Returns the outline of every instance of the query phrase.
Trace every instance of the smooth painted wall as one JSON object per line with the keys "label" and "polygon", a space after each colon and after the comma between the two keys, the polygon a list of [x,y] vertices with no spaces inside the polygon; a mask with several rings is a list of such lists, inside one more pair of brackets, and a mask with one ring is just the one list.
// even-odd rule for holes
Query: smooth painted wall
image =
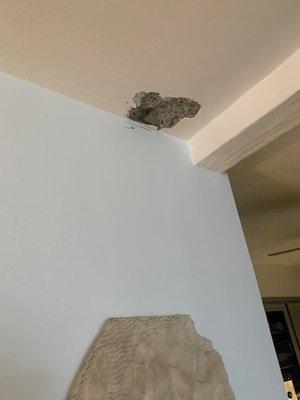
{"label": "smooth painted wall", "polygon": [[262,297],[300,297],[300,269],[298,265],[293,266],[289,265],[275,265],[269,264],[257,263],[255,266],[255,272],[259,286]]}
{"label": "smooth painted wall", "polygon": [[162,134],[156,135],[142,129],[130,129],[131,122],[2,74],[0,80],[0,230],[0,308],[1,318],[0,341],[0,398],[4,400],[63,400],[84,355],[105,319],[111,316],[186,313],[191,315],[199,332],[211,339],[223,357],[237,400],[265,399],[283,400],[285,396],[259,293],[227,177],[191,165],[186,143]]}

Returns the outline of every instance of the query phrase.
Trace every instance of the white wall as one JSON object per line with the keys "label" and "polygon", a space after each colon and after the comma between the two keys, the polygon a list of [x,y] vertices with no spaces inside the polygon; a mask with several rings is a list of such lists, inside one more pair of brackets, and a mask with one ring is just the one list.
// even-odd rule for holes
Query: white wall
{"label": "white wall", "polygon": [[266,399],[281,400],[285,397],[257,286],[233,200],[227,177],[192,166],[185,143],[163,135],[154,135],[142,130],[128,130],[130,122],[15,79],[2,75],[0,79],[0,266],[1,270],[0,293],[0,400],[62,400],[87,349],[105,319],[111,316],[187,313],[191,315],[199,332],[212,340],[224,359],[236,397],[240,400]]}

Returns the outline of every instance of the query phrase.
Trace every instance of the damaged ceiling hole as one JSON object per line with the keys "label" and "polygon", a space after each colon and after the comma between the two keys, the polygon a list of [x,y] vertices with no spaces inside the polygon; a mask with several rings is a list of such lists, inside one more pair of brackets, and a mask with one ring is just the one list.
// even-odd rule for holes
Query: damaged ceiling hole
{"label": "damaged ceiling hole", "polygon": [[135,107],[130,108],[128,114],[129,119],[149,125],[157,126],[158,130],[165,128],[170,128],[176,125],[180,121],[185,118],[192,118],[196,116],[201,107],[199,103],[188,98],[182,97],[168,97],[162,98],[158,92],[139,92],[134,96],[133,100],[135,104]]}

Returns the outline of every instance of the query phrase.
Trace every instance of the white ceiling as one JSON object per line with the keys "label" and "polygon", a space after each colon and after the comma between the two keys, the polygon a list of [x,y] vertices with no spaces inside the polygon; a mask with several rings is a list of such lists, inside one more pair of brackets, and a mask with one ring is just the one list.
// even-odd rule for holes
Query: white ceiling
{"label": "white ceiling", "polygon": [[296,50],[300,43],[300,0],[93,0],[0,0],[0,70],[109,111],[123,117],[126,113],[130,100],[137,91],[158,91],[164,96],[185,96],[199,101],[203,106],[197,118],[181,122],[178,126],[166,132],[188,139],[248,89],[268,74]]}
{"label": "white ceiling", "polygon": [[244,160],[229,171],[229,176],[251,256],[254,264],[268,264],[284,266],[300,266],[300,251],[271,257],[266,256],[271,253],[295,247],[300,247],[300,125],[283,135],[250,157]]}

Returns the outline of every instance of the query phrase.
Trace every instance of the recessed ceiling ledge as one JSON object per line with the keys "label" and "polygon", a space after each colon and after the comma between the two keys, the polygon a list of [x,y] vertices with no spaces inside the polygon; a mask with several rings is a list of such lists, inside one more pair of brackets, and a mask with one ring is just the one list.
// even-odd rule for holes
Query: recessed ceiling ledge
{"label": "recessed ceiling ledge", "polygon": [[228,108],[191,138],[188,143],[193,163],[219,172],[224,172],[265,145],[296,126],[300,123],[300,49],[265,78],[250,89]]}

